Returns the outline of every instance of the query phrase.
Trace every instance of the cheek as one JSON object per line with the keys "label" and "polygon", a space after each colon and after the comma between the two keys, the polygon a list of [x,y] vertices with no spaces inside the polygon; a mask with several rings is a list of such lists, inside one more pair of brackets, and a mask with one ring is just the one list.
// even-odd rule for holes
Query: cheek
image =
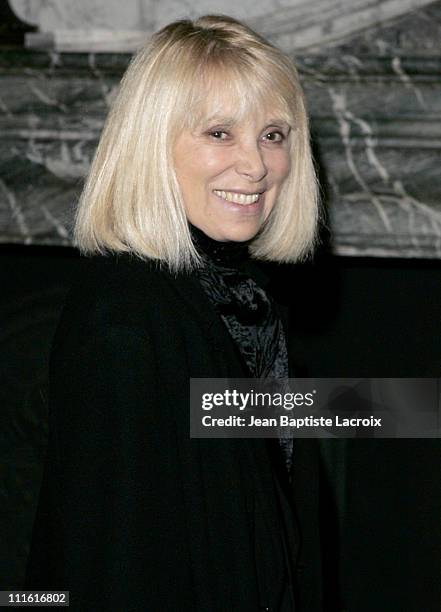
{"label": "cheek", "polygon": [[290,172],[291,168],[291,159],[290,155],[288,151],[276,151],[273,155],[269,161],[268,161],[271,173],[274,181],[280,184],[287,178]]}
{"label": "cheek", "polygon": [[206,178],[214,177],[227,168],[230,157],[225,150],[218,150],[208,149],[200,151],[197,160],[197,166],[201,174],[205,174]]}
{"label": "cheek", "polygon": [[279,161],[279,165],[278,169],[279,175],[281,180],[285,180],[289,174],[291,169],[291,159],[289,154],[284,154]]}

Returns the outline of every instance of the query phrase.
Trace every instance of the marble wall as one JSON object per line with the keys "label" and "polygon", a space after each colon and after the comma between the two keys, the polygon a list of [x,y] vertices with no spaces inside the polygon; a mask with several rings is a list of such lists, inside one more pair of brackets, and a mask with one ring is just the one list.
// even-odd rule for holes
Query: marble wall
{"label": "marble wall", "polygon": [[29,44],[39,46],[47,44],[61,51],[133,51],[137,43],[142,44],[145,34],[156,30],[173,20],[183,18],[193,18],[201,14],[212,13],[224,13],[246,21],[249,25],[275,42],[286,51],[303,48],[320,47],[331,41],[339,41],[344,37],[404,15],[431,4],[434,0],[313,0],[243,0],[239,3],[235,0],[194,0],[188,1],[166,0],[125,0],[123,8],[118,0],[76,0],[75,4],[69,0],[11,0],[10,4],[17,15],[25,21],[38,26],[39,34],[29,36]]}
{"label": "marble wall", "polygon": [[[242,2],[239,8],[226,0],[216,3],[215,9],[243,18],[296,59],[307,96],[316,158],[320,168],[324,199],[332,232],[332,250],[343,255],[441,258],[441,184],[439,177],[441,154],[441,2],[381,0],[341,0]],[[119,2],[99,0],[86,2],[10,0],[17,16],[38,27],[38,32],[28,36],[41,50],[3,49],[0,58],[0,241],[33,244],[70,244],[73,211],[110,102],[124,70],[140,37],[178,16],[194,16],[214,9],[214,3],[203,0],[187,3],[125,0],[123,15]],[[110,53],[105,41],[113,37],[115,49]],[[75,39],[83,42],[75,48]]]}

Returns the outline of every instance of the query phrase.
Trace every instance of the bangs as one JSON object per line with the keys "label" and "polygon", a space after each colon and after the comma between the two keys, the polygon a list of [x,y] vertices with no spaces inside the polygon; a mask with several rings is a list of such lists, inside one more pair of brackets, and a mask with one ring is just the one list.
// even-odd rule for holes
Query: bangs
{"label": "bangs", "polygon": [[[244,120],[256,111],[269,112],[272,118],[285,122],[293,129],[295,128],[296,102],[296,93],[292,85],[285,77],[281,83],[280,75],[270,73],[269,71],[246,65],[236,60],[235,64],[226,65],[222,62],[217,67],[205,66],[194,80],[188,98],[185,114],[182,118],[181,126],[193,130],[200,126],[210,124],[213,120],[222,124],[229,123],[235,124]],[[228,107],[228,117],[224,116]]]}

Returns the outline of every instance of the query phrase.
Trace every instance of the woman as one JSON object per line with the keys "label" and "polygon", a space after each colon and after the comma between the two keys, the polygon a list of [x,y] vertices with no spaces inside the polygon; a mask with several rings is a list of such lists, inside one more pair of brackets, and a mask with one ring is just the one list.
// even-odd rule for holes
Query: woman
{"label": "woman", "polygon": [[321,609],[318,546],[316,460],[310,440],[296,444],[291,476],[292,441],[193,439],[189,437],[189,378],[228,378],[288,375],[285,336],[276,307],[264,289],[265,277],[252,260],[296,261],[311,249],[317,221],[317,191],[302,91],[293,62],[247,27],[226,16],[205,16],[194,22],[180,20],[160,30],[135,57],[125,75],[102,134],[76,217],[75,239],[82,252],[91,255],[83,279],[69,294],[53,345],[50,373],[50,436],[47,463],[28,570],[28,588],[68,589],[73,610],[167,610],[228,611]]}

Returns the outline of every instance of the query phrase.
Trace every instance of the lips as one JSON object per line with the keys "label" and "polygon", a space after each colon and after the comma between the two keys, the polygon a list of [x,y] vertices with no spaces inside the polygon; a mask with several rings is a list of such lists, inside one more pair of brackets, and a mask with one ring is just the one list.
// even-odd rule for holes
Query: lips
{"label": "lips", "polygon": [[261,194],[260,192],[249,193],[239,192],[220,190],[213,190],[214,194],[226,201],[244,206],[248,206],[254,204],[258,201]]}

